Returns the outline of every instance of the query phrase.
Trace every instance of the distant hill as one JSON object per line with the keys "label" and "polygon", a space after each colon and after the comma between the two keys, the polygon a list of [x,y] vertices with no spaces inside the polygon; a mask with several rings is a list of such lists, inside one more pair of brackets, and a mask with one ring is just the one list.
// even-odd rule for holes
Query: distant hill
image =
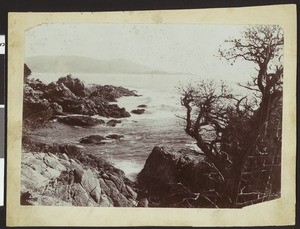
{"label": "distant hill", "polygon": [[118,73],[133,74],[149,73],[154,74],[167,74],[167,73],[156,69],[152,69],[148,67],[125,60],[121,59],[106,60],[102,60],[79,56],[36,56],[32,57],[25,58],[25,62],[31,70],[35,73],[93,73],[116,74]]}

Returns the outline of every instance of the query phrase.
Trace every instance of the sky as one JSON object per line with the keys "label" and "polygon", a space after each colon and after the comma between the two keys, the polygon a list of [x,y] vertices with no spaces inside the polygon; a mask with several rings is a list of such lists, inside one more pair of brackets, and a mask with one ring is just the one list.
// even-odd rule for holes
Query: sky
{"label": "sky", "polygon": [[217,57],[219,46],[223,44],[226,39],[231,38],[238,38],[245,27],[244,25],[213,25],[191,24],[70,24],[62,23],[60,24],[43,24],[27,30],[25,36],[25,57],[44,55],[53,56],[60,56],[65,55],[89,57],[102,60],[123,59],[155,69],[172,73],[188,73],[200,75],[207,78],[212,78],[230,80],[243,82],[249,80],[251,75],[255,74],[254,65],[243,61],[239,61],[232,65],[226,61]]}

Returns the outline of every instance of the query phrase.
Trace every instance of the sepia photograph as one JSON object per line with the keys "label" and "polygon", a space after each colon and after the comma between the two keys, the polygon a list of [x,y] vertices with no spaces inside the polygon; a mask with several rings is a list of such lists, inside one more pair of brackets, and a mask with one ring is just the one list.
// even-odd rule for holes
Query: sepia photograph
{"label": "sepia photograph", "polygon": [[24,81],[21,186],[21,205],[62,205],[108,207],[161,207],[236,208],[280,198],[281,164],[282,82],[284,73],[283,58],[284,34],[279,25],[174,25],[128,24],[112,25],[94,24],[43,24],[25,31]]}
{"label": "sepia photograph", "polygon": [[[293,30],[280,20],[286,14],[275,7],[278,12],[278,20],[272,19],[242,20],[238,23],[234,22],[234,17],[220,20],[208,18],[212,11],[177,11],[180,21],[172,11],[158,12],[128,12],[88,14],[12,14],[10,20],[9,49],[19,54],[8,61],[11,76],[8,94],[15,94],[8,100],[10,119],[8,123],[8,170],[14,178],[8,185],[8,220],[11,225],[78,225],[140,226],[259,225],[284,225],[292,221],[295,188],[294,159],[294,110],[293,99],[295,74],[293,54]],[[232,11],[236,18],[246,13],[270,11],[270,7]],[[83,221],[68,224],[75,214]],[[275,218],[278,212],[285,209],[287,215]],[[35,212],[37,221],[33,222],[30,213]],[[48,214],[58,221],[50,221]],[[103,219],[97,221],[99,213]],[[245,222],[245,215],[251,217]],[[19,20],[25,21],[17,26]],[[13,209],[18,209],[14,216]],[[214,220],[214,214],[219,220]]]}

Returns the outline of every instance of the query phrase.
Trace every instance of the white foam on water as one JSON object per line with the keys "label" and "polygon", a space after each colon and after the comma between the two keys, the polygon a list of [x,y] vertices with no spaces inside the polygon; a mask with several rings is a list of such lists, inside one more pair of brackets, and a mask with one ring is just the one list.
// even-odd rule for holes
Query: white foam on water
{"label": "white foam on water", "polygon": [[131,160],[121,160],[123,161],[112,159],[112,162],[115,166],[123,171],[124,171],[126,177],[133,181],[135,181],[137,178],[138,173],[141,171],[144,165],[136,162],[137,161]]}

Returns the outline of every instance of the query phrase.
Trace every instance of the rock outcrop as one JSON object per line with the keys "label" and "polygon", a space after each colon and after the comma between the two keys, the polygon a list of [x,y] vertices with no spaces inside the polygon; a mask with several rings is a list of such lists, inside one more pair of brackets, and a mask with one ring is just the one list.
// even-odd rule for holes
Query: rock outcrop
{"label": "rock outcrop", "polygon": [[63,123],[74,126],[93,126],[100,125],[105,123],[103,120],[94,118],[89,116],[64,116],[66,117],[61,117],[57,118],[57,121]]}
{"label": "rock outcrop", "polygon": [[84,83],[77,78],[74,79],[71,75],[67,75],[66,77],[62,77],[58,79],[57,83],[65,85],[71,92],[77,96],[82,97],[86,96],[86,89]]}
{"label": "rock outcrop", "polygon": [[124,172],[114,167],[104,160],[86,152],[74,145],[55,145],[51,146],[35,142],[27,138],[23,146],[21,174],[21,204],[26,205],[73,206],[131,207],[138,206],[137,195],[133,183],[125,177]]}
{"label": "rock outcrop", "polygon": [[156,207],[215,207],[222,204],[219,200],[224,201],[218,195],[219,187],[221,187],[222,179],[214,168],[203,155],[195,151],[186,149],[177,152],[169,148],[161,146],[156,146],[148,158],[143,169],[138,176],[138,185],[144,192],[141,197],[149,199],[149,206]]}
{"label": "rock outcrop", "polygon": [[90,93],[91,97],[96,96],[101,98],[104,100],[111,102],[116,102],[116,99],[121,97],[124,96],[137,96],[137,94],[133,91],[132,91],[120,86],[118,87],[113,86],[109,85],[99,86],[101,85],[93,85],[93,86],[89,88]]}
{"label": "rock outcrop", "polygon": [[116,102],[116,99],[125,96],[136,96],[135,92],[122,87],[118,87],[107,85],[103,86],[99,85],[85,86],[83,82],[69,75],[68,76],[59,78],[58,80],[47,85],[41,82],[40,80],[31,78],[32,79],[26,78],[24,85],[24,117],[28,117],[31,114],[36,113],[43,110],[52,109],[54,115],[67,114],[98,115],[106,117],[119,118],[128,117],[130,116],[129,112],[115,104],[110,104],[110,102]]}

